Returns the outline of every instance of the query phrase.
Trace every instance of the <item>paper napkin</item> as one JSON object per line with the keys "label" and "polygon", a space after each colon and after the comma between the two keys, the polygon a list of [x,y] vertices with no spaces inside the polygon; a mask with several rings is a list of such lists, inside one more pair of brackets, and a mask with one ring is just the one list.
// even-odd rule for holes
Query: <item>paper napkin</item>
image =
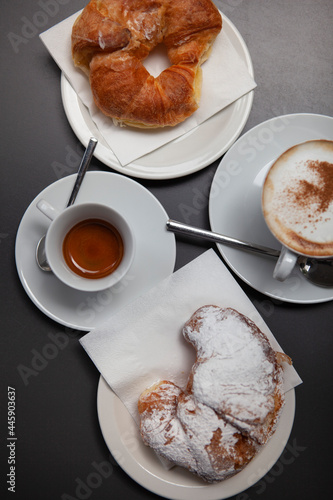
{"label": "paper napkin", "polygon": [[[255,308],[212,248],[165,279],[152,289],[111,317],[108,322],[82,337],[80,342],[108,384],[123,402],[136,422],[140,422],[137,408],[138,398],[144,390],[159,380],[168,379],[183,388],[186,384],[188,376],[195,359],[195,349],[184,340],[182,333],[183,325],[199,307],[210,304],[222,307],[231,307],[252,319],[261,330],[266,334],[275,350],[283,352],[275,338]],[[302,382],[294,367],[284,364],[284,382],[286,392]]]}
{"label": "paper napkin", "polygon": [[[80,12],[71,16],[40,35],[42,41],[84,104],[89,110],[91,116],[101,134],[117,158],[120,164],[124,166],[131,162],[188,132],[210,117],[253,89],[256,85],[248,70],[247,66],[237,52],[223,28],[216,40],[210,57],[203,65],[203,84],[201,101],[199,109],[183,123],[176,126],[163,129],[146,130],[115,126],[110,118],[105,117],[94,104],[87,76],[80,70],[74,67],[71,55],[71,32],[73,24]],[[158,50],[157,52],[149,56],[144,64],[153,75],[157,76],[169,63],[165,64],[165,59]]]}

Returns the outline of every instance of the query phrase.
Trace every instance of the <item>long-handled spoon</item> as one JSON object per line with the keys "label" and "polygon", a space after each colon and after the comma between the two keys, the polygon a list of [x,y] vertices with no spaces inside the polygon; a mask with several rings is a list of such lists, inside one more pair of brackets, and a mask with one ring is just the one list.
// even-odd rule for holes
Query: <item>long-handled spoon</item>
{"label": "long-handled spoon", "polygon": [[[169,219],[166,224],[168,230],[176,233],[180,233],[189,236],[193,236],[200,237],[207,240],[212,241],[236,248],[242,249],[274,257],[278,257],[281,251],[258,245],[233,238],[214,232],[197,228],[186,224]],[[302,273],[305,277],[308,280],[314,284],[324,287],[333,287],[333,259],[321,260],[312,259],[300,256],[298,259],[298,264]]]}
{"label": "long-handled spoon", "polygon": [[[81,161],[73,189],[66,207],[73,205],[75,201],[83,180],[83,179],[91,161],[95,148],[98,142],[96,138],[91,137],[88,144]],[[36,248],[36,260],[38,265],[41,270],[46,271],[51,271],[46,258],[45,247],[45,234],[39,241]]]}

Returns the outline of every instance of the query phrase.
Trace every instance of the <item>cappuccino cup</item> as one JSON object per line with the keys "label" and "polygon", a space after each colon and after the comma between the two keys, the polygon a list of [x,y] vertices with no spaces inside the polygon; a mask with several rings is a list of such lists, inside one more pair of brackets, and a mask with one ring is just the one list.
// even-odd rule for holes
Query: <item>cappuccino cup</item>
{"label": "cappuccino cup", "polygon": [[42,198],[37,204],[37,208],[52,221],[46,233],[45,247],[46,257],[52,271],[63,283],[78,290],[92,292],[100,291],[113,286],[121,280],[128,271],[134,259],[135,245],[133,233],[128,223],[120,213],[108,206],[96,203],[84,203],[71,206],[60,212]]}
{"label": "cappuccino cup", "polygon": [[269,229],[282,246],[281,252],[272,276],[279,281],[284,281],[291,273],[300,255],[318,259],[328,259],[333,257],[333,141],[323,140],[312,140],[293,146],[282,154],[273,164],[270,168],[265,179],[262,192],[262,210],[265,221]]}

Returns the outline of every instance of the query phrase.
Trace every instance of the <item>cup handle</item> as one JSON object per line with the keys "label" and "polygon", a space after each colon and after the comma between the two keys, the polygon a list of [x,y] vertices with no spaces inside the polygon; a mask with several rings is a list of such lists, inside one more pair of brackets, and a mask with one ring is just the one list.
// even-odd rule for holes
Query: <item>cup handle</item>
{"label": "cup handle", "polygon": [[57,210],[45,200],[43,199],[41,199],[36,205],[39,210],[52,221],[61,213]]}
{"label": "cup handle", "polygon": [[298,255],[293,252],[285,247],[282,247],[280,255],[273,272],[273,277],[279,281],[284,281],[291,273],[297,261]]}

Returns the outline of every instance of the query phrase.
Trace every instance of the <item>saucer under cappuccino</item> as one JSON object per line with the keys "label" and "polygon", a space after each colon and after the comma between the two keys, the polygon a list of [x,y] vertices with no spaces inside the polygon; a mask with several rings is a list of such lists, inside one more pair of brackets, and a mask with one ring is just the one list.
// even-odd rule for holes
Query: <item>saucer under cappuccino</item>
{"label": "saucer under cappuccino", "polygon": [[270,169],[266,178],[263,189],[262,202],[264,217],[269,228],[276,238],[284,245],[295,252],[305,255],[325,258],[333,255],[333,141],[315,140],[306,142],[292,147],[280,156]]}

